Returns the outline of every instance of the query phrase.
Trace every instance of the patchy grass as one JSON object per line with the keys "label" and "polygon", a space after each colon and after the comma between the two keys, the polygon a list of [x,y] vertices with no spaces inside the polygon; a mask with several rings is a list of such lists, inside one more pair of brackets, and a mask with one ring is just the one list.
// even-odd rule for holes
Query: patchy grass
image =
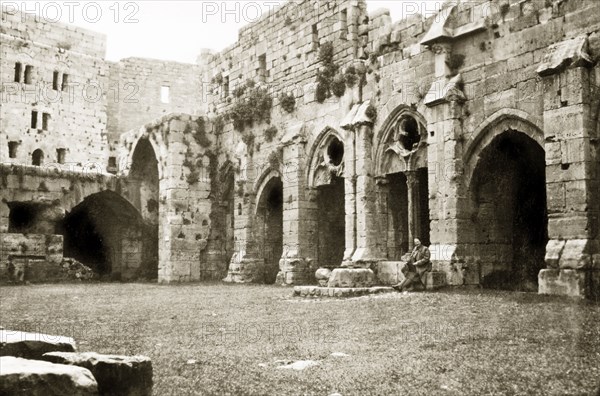
{"label": "patchy grass", "polygon": [[[397,394],[424,395],[492,394],[513,395],[536,394],[544,395],[593,394],[600,381],[600,306],[589,302],[547,297],[532,294],[470,290],[451,290],[434,293],[391,294],[342,300],[311,300],[293,299],[289,288],[211,284],[164,286],[152,284],[93,284],[89,285],[43,285],[0,288],[0,325],[6,328],[74,336],[82,351],[149,355],[154,363],[155,395],[224,394],[292,394],[326,395],[336,392],[346,395],[374,395]],[[273,362],[280,360],[319,360],[321,365],[298,372],[273,368]],[[350,357],[330,357],[332,352],[345,352]]]}

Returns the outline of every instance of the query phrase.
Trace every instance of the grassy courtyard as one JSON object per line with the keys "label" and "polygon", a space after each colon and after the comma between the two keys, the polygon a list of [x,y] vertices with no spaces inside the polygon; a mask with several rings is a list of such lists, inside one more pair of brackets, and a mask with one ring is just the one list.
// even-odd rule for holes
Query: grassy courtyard
{"label": "grassy courtyard", "polygon": [[[451,289],[434,293],[391,294],[342,300],[307,300],[291,298],[291,289],[271,286],[207,284],[160,286],[152,284],[76,284],[72,285],[38,285],[0,288],[0,327],[73,336],[77,339],[80,350],[122,354],[142,354],[151,357],[154,369],[155,395],[226,394],[328,395],[337,392],[343,395],[477,395],[486,394],[509,395],[578,395],[593,394],[600,383],[600,304],[519,293]],[[320,364],[301,371],[277,368],[281,361],[314,360]],[[336,351],[350,356],[331,356]]]}

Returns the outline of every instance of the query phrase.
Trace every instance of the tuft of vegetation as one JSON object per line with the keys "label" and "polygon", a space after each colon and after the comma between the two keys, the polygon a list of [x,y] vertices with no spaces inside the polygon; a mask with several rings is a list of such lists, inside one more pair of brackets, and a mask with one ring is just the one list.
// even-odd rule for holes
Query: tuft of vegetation
{"label": "tuft of vegetation", "polygon": [[271,117],[271,112],[273,100],[270,94],[266,88],[250,87],[246,84],[246,89],[243,96],[237,98],[235,102],[229,111],[228,114],[233,123],[235,130],[242,132],[247,127],[251,126],[256,122],[263,122],[270,123]]}
{"label": "tuft of vegetation", "polygon": [[278,133],[278,129],[274,126],[271,126],[264,131],[264,137],[266,142],[272,142],[274,138],[277,134]]}
{"label": "tuft of vegetation", "polygon": [[215,134],[220,134],[223,132],[225,124],[224,122],[224,118],[220,115],[216,117],[215,117],[213,121],[213,126]]}
{"label": "tuft of vegetation", "polygon": [[323,103],[327,98],[331,97],[333,81],[335,76],[339,69],[339,66],[334,61],[334,47],[332,42],[326,42],[321,45],[319,52],[319,59],[323,66],[319,71],[317,75],[316,100],[320,103]]}
{"label": "tuft of vegetation", "polygon": [[291,113],[294,111],[296,102],[294,94],[292,93],[284,94],[286,93],[281,93],[279,97],[279,100],[282,107],[286,112]]}
{"label": "tuft of vegetation", "polygon": [[349,66],[346,70],[344,74],[344,78],[346,86],[350,88],[355,86],[360,77],[359,76],[354,66]]}
{"label": "tuft of vegetation", "polygon": [[340,74],[337,74],[334,78],[331,84],[331,91],[336,97],[340,97],[343,96],[346,90],[346,81],[344,75]]}
{"label": "tuft of vegetation", "polygon": [[219,72],[218,74],[214,76],[211,80],[211,83],[220,85],[222,84],[224,80],[223,79],[222,73]]}
{"label": "tuft of vegetation", "polygon": [[510,8],[510,4],[509,3],[505,3],[500,6],[500,12],[503,18],[509,13]]}
{"label": "tuft of vegetation", "polygon": [[193,133],[193,137],[197,144],[204,148],[210,147],[211,142],[207,135],[206,130],[206,125],[205,121],[203,117],[199,117],[196,121],[195,132]]}
{"label": "tuft of vegetation", "polygon": [[365,115],[370,118],[373,122],[375,122],[377,118],[377,111],[376,107],[371,104],[370,104],[365,111]]}
{"label": "tuft of vegetation", "polygon": [[280,169],[280,167],[283,161],[282,160],[282,154],[280,150],[276,150],[272,152],[271,152],[268,157],[268,162],[271,169],[276,170]]}
{"label": "tuft of vegetation", "polygon": [[454,54],[454,53],[449,55],[446,61],[446,63],[448,66],[452,71],[456,71],[461,67],[463,66],[465,58],[465,55],[461,54]]}
{"label": "tuft of vegetation", "polygon": [[252,149],[254,145],[255,139],[255,135],[251,132],[247,132],[242,135],[242,140],[245,145],[250,149]]}

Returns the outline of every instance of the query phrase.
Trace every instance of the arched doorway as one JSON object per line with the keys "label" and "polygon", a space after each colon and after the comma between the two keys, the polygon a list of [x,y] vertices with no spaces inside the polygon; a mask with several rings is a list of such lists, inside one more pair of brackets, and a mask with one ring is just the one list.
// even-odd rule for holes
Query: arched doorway
{"label": "arched doorway", "polygon": [[341,136],[338,132],[327,127],[316,139],[310,154],[310,165],[307,170],[308,181],[309,187],[313,189],[315,200],[314,208],[316,229],[316,253],[317,259],[315,264],[319,267],[332,269],[340,266],[344,258],[346,243],[345,180],[343,176],[345,171],[345,146]]}
{"label": "arched doorway", "polygon": [[344,178],[337,176],[332,176],[329,184],[322,185],[317,188],[317,203],[318,215],[317,219],[318,233],[318,261],[320,267],[333,269],[340,266],[344,258],[345,242],[345,199]]}
{"label": "arched doorway", "polygon": [[548,242],[545,175],[545,154],[543,148],[534,140],[526,134],[513,130],[507,130],[495,136],[481,152],[472,176],[470,185],[471,205],[471,219],[474,224],[472,237],[476,243],[475,255],[479,258],[481,265],[482,284],[488,287],[532,291],[537,291],[537,279],[539,271],[545,267],[544,257],[547,240]]}
{"label": "arched doorway", "polygon": [[263,279],[264,283],[271,284],[275,283],[277,275],[279,271],[279,261],[283,252],[283,185],[280,177],[272,177],[263,188],[258,201],[257,210],[257,223],[259,230],[259,235],[261,242],[258,247],[261,251],[265,265],[263,275]]}
{"label": "arched doorway", "polygon": [[158,236],[159,214],[159,178],[158,163],[156,155],[152,145],[147,138],[141,138],[138,142],[133,152],[130,173],[129,171],[127,194],[128,198],[139,212],[143,220],[142,227],[144,246],[142,261],[143,262],[141,276],[148,279],[157,279],[158,275]]}
{"label": "arched doorway", "polygon": [[67,213],[58,231],[64,238],[64,256],[73,258],[90,267],[102,277],[116,279],[131,279],[139,277],[144,249],[142,238],[143,223],[139,212],[127,201],[116,193],[109,191],[104,191],[87,197],[82,202]]}
{"label": "arched doorway", "polygon": [[36,166],[40,166],[43,165],[44,159],[44,154],[42,150],[40,149],[36,149],[32,154],[32,165]]}
{"label": "arched doorway", "polygon": [[382,127],[375,153],[376,172],[381,181],[379,184],[382,192],[386,192],[387,212],[387,260],[399,261],[412,250],[414,238],[419,238],[424,245],[430,246],[429,182],[428,177],[427,142],[428,135],[424,119],[419,113],[405,106],[401,106],[394,110]]}

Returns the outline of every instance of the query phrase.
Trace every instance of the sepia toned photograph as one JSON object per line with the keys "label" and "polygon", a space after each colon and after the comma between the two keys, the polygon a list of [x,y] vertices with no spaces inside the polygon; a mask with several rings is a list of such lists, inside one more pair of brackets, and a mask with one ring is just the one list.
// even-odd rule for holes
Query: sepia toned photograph
{"label": "sepia toned photograph", "polygon": [[273,0],[1,1],[0,27],[0,396],[90,396],[291,395],[295,396],[480,395],[600,396],[600,0]]}

